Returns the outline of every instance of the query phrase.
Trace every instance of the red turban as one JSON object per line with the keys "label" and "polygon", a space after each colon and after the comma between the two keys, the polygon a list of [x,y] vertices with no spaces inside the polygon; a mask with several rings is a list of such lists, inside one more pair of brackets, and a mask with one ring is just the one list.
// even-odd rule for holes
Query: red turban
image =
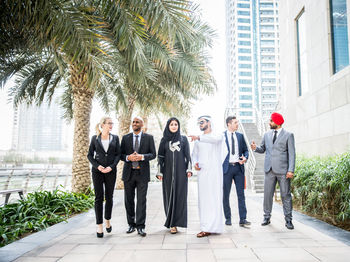
{"label": "red turban", "polygon": [[271,114],[271,119],[274,123],[278,125],[282,125],[284,122],[283,116],[280,114],[275,112]]}

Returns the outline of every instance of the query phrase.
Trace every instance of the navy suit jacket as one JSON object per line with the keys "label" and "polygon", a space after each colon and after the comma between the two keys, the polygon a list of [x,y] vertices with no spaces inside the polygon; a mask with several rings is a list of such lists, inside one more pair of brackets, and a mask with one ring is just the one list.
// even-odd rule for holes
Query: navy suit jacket
{"label": "navy suit jacket", "polygon": [[[236,132],[236,136],[238,141],[238,146],[239,154],[240,158],[242,155],[246,158],[248,159],[249,155],[249,153],[243,134]],[[227,132],[225,131],[224,133],[226,145],[228,150],[228,153],[223,163],[223,173],[226,174],[229,168],[229,158],[231,153],[231,149],[229,147]],[[244,165],[240,165],[243,175],[244,173]]]}

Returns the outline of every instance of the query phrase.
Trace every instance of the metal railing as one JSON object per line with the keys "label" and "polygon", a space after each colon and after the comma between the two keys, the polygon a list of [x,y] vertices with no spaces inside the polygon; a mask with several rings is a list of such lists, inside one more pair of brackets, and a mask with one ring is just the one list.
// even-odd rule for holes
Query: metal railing
{"label": "metal railing", "polygon": [[[251,148],[250,147],[250,143],[246,134],[244,127],[240,121],[239,120],[239,124],[238,131],[242,133],[244,137],[249,153],[249,157],[245,165],[245,174],[246,178],[247,186],[248,189],[252,189],[252,186],[254,182],[253,180],[253,176],[255,171],[256,163],[256,159]],[[238,109],[239,108],[226,108],[225,113],[225,118],[230,115],[237,115]]]}
{"label": "metal railing", "polygon": [[0,190],[5,190],[15,188],[23,188],[25,193],[37,190],[52,190],[59,186],[65,189],[70,189],[71,185],[71,167],[68,166],[64,168],[0,168]]}
{"label": "metal railing", "polygon": [[259,135],[262,137],[267,130],[267,123],[263,118],[261,112],[256,109],[258,108],[254,108],[255,112],[255,121],[258,131]]}
{"label": "metal railing", "polygon": [[252,189],[252,186],[254,182],[253,180],[253,176],[255,171],[256,165],[256,159],[252,150],[247,136],[243,125],[239,121],[239,126],[238,131],[242,133],[244,137],[249,153],[249,157],[245,165],[245,175],[247,178],[246,183],[247,181],[247,188]]}

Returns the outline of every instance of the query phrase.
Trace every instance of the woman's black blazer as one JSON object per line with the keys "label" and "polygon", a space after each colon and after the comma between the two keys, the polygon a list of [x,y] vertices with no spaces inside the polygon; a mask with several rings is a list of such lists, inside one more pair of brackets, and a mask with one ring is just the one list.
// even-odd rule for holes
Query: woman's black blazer
{"label": "woman's black blazer", "polygon": [[92,171],[98,171],[98,166],[100,165],[104,167],[111,167],[114,172],[118,163],[120,159],[121,151],[120,147],[119,138],[117,135],[109,134],[113,137],[110,140],[109,146],[107,151],[106,153],[104,149],[101,140],[101,135],[97,136],[96,135],[92,136],[87,157],[92,165]]}

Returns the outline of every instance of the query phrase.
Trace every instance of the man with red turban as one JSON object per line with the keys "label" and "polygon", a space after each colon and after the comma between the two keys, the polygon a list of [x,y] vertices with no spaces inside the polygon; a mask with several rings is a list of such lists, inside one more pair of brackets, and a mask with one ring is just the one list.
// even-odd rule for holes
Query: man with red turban
{"label": "man with red turban", "polygon": [[284,122],[283,116],[277,112],[271,114],[270,125],[271,131],[265,133],[260,146],[257,146],[253,140],[250,147],[257,153],[266,153],[265,156],[264,170],[265,174],[264,183],[264,219],[262,223],[262,227],[270,224],[271,213],[272,209],[274,191],[278,181],[280,188],[280,193],[282,200],[285,219],[285,226],[289,229],[294,229],[292,221],[292,199],[290,187],[290,179],[294,177],[295,161],[295,148],[294,135],[281,127]]}

